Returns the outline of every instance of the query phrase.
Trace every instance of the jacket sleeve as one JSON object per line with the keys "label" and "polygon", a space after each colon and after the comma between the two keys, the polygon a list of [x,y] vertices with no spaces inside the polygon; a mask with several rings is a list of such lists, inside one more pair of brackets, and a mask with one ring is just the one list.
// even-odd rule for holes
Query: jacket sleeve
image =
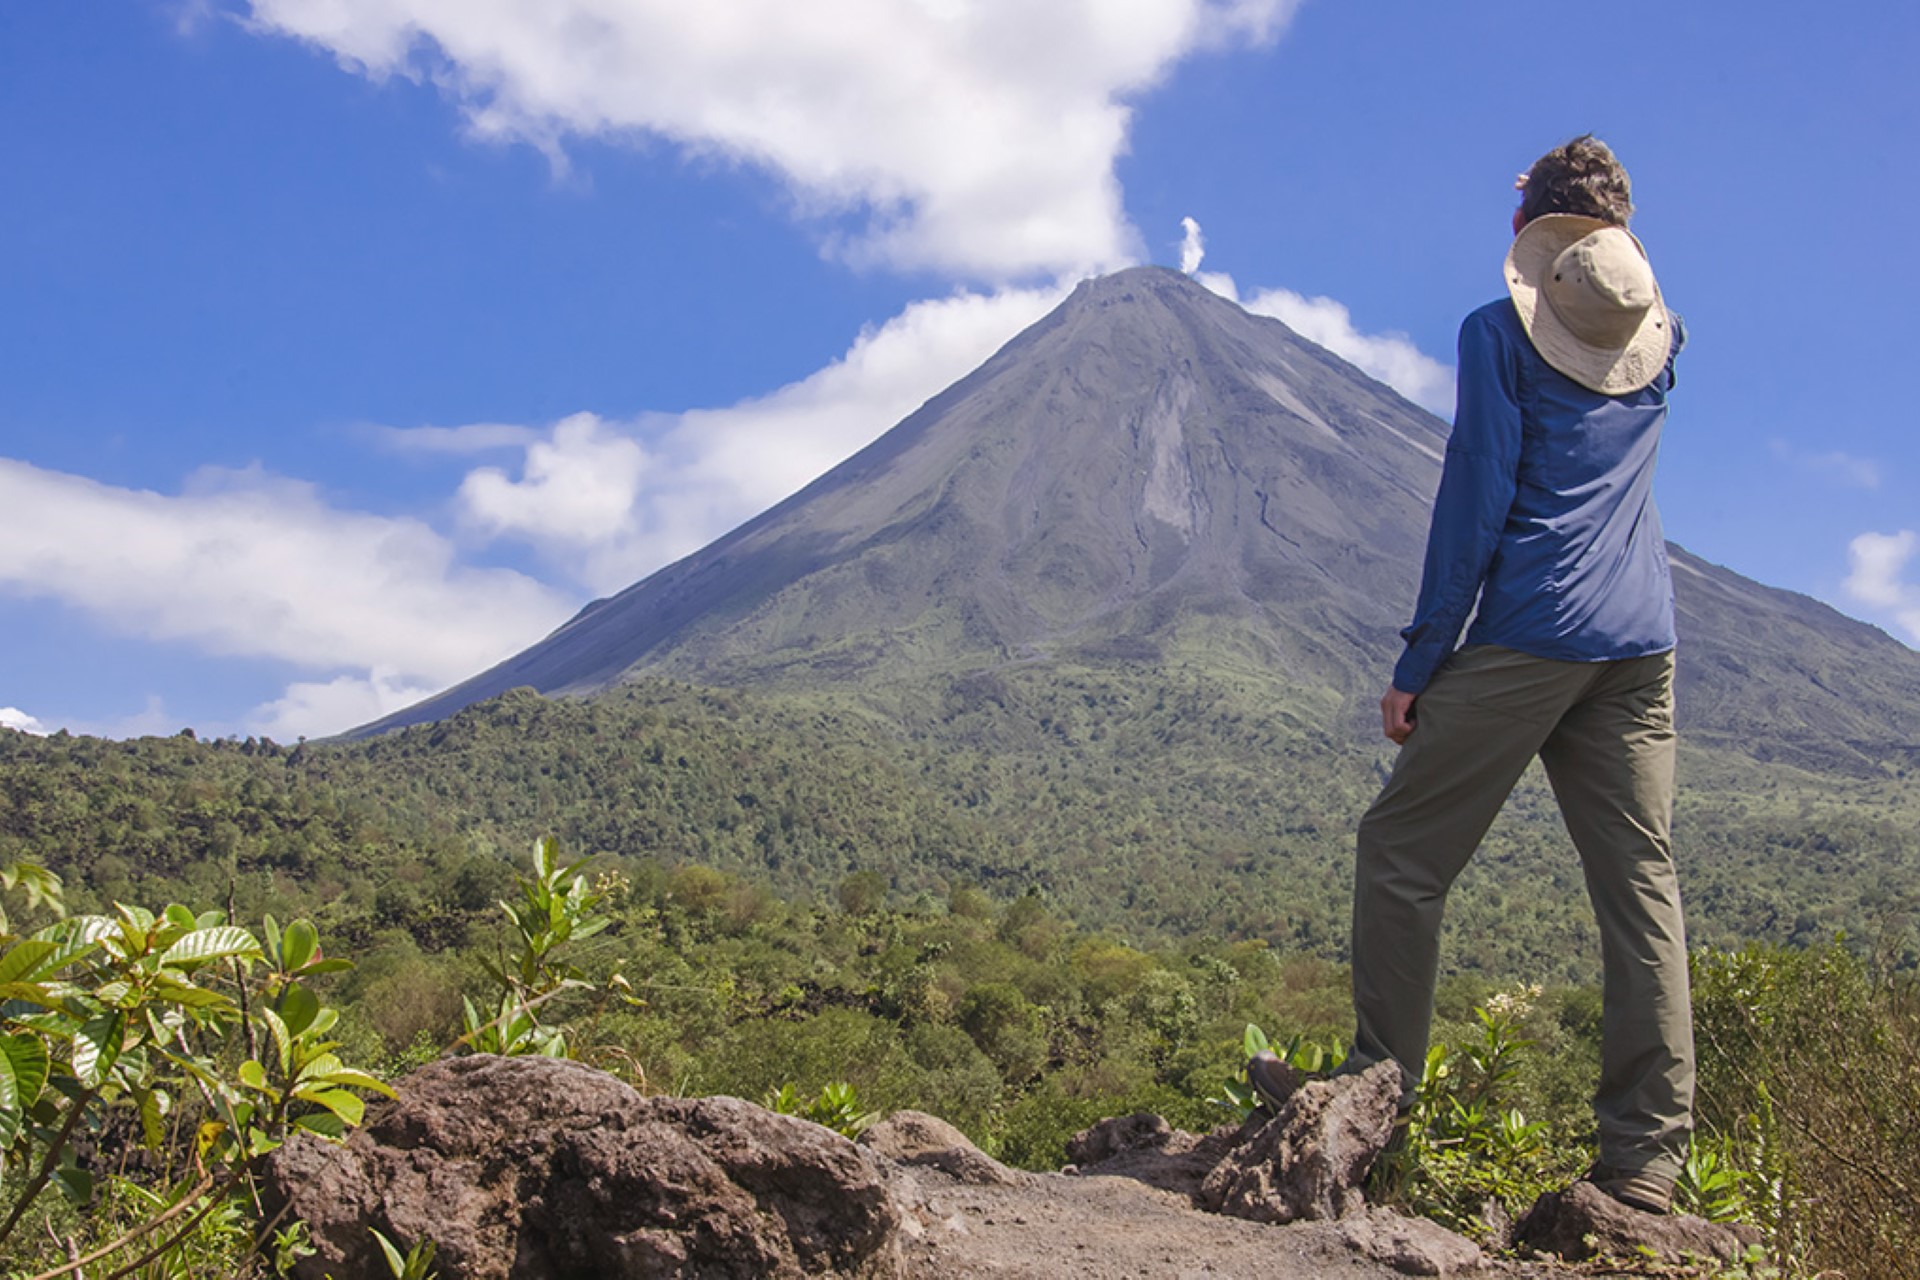
{"label": "jacket sleeve", "polygon": [[1394,671],[1393,685],[1405,693],[1419,694],[1453,648],[1485,580],[1516,493],[1522,436],[1517,357],[1508,338],[1491,318],[1477,311],[1464,322],[1459,335],[1456,413],[1430,527],[1421,586],[1412,623],[1400,633],[1407,646]]}

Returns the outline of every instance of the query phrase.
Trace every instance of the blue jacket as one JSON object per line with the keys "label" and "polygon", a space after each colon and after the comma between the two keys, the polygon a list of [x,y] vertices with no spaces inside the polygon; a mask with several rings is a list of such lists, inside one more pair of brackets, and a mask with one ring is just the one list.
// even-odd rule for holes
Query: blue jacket
{"label": "blue jacket", "polygon": [[1457,409],[1431,525],[1419,598],[1392,683],[1403,692],[1419,694],[1454,647],[1470,611],[1475,615],[1465,643],[1498,645],[1549,659],[1603,661],[1663,652],[1675,646],[1671,581],[1651,482],[1677,356],[1686,336],[1677,316],[1667,366],[1646,389],[1612,397],[1587,389],[1548,366],[1533,347],[1509,298],[1471,312],[1460,330]]}

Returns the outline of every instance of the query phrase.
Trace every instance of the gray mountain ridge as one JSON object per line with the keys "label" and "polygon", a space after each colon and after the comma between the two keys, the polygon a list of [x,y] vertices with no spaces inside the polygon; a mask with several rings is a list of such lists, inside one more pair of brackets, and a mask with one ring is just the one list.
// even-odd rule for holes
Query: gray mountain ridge
{"label": "gray mountain ridge", "polygon": [[[492,669],[348,736],[358,737],[434,720],[520,685],[551,695],[587,696],[650,674],[721,686],[895,688],[938,685],[1007,666],[1203,666],[1285,686],[1329,721],[1362,722],[1384,686],[1413,597],[1448,425],[1274,320],[1252,315],[1177,272],[1147,266],[1088,281],[1051,313],[865,449],[709,546],[588,607],[545,639]],[[1760,758],[1853,772],[1920,759],[1920,653],[1803,595],[1761,585],[1671,546],[1681,634],[1680,707],[1689,737]]]}

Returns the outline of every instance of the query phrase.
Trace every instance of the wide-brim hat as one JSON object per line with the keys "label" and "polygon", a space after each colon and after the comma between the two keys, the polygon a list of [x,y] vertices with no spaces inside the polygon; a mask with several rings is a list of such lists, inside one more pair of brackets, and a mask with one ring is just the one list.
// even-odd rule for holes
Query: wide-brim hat
{"label": "wide-brim hat", "polygon": [[1516,237],[1505,262],[1506,283],[1520,319],[1536,350],[1550,366],[1589,389],[1610,395],[1624,395],[1649,385],[1665,366],[1671,347],[1671,322],[1643,246],[1627,229],[1594,218],[1569,214],[1545,214],[1528,221]]}

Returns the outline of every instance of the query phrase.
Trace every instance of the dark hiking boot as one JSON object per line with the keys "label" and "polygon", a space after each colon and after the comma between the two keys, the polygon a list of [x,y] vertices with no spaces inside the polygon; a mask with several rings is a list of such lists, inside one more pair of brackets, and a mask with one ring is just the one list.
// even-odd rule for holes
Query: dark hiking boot
{"label": "dark hiking boot", "polygon": [[1582,1178],[1621,1204],[1647,1213],[1664,1215],[1670,1212],[1675,1188],[1675,1179],[1646,1170],[1635,1172],[1619,1170],[1596,1162]]}
{"label": "dark hiking boot", "polygon": [[1308,1077],[1305,1073],[1286,1062],[1273,1052],[1264,1050],[1251,1057],[1247,1064],[1246,1076],[1262,1105],[1271,1113],[1278,1114]]}

